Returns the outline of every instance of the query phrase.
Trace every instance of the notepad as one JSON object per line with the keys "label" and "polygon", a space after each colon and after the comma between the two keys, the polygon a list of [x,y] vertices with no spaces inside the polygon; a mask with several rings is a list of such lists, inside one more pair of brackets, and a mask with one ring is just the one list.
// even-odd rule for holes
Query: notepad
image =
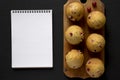
{"label": "notepad", "polygon": [[12,42],[11,40],[12,46],[12,63],[11,61],[12,68],[52,68],[53,66],[53,53],[52,32],[52,10],[11,10],[11,36]]}

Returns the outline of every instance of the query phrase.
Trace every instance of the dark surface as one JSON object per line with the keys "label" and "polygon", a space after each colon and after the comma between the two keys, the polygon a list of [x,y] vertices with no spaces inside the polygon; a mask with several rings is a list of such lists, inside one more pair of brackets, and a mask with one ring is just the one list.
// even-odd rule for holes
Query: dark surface
{"label": "dark surface", "polygon": [[[63,6],[66,1],[67,0],[1,0],[0,3],[0,64],[1,62],[0,69],[0,80],[81,80],[79,79],[70,79],[64,76],[63,69],[63,44],[62,46],[63,40],[63,21],[62,23],[63,17]],[[54,33],[53,31],[54,41],[54,68],[52,69],[19,69],[13,70],[11,67],[11,31],[10,14],[10,10],[12,10],[13,9],[53,9],[53,27]],[[96,80],[119,80],[120,76],[119,77],[120,67],[120,46],[119,48],[120,42],[120,21],[119,17],[120,11],[119,12],[120,4],[120,0],[103,0],[104,3],[106,7],[106,14],[107,18],[106,29],[106,58],[105,56],[106,65],[105,63],[106,69],[105,74],[99,79],[95,79]],[[89,80],[93,80],[93,79],[89,79]]]}

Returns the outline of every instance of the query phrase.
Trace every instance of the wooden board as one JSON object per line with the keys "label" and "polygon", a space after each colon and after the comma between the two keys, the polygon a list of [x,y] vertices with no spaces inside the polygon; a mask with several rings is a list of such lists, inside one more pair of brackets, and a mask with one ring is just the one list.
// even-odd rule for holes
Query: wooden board
{"label": "wooden board", "polygon": [[[95,55],[94,55],[90,52],[88,50],[85,43],[86,39],[88,36],[89,35],[92,33],[98,33],[104,36],[105,31],[103,27],[102,29],[95,31],[90,29],[90,27],[89,29],[87,24],[86,22],[86,18],[89,13],[88,14],[87,8],[91,8],[91,11],[96,11],[94,10],[100,11],[104,13],[104,4],[99,0],[87,0],[86,3],[82,3],[84,5],[85,9],[85,13],[83,18],[78,22],[73,22],[71,21],[67,18],[65,10],[66,10],[66,6],[70,3],[76,1],[81,3],[79,0],[68,0],[66,4],[64,5],[63,22],[64,26],[63,24],[64,30],[64,34],[66,30],[69,26],[74,24],[75,26],[75,24],[81,26],[83,29],[85,34],[85,38],[83,42],[81,44],[74,46],[71,45],[67,43],[67,42],[64,37],[64,44],[63,48],[64,46],[64,50],[63,54],[64,53],[63,57],[64,61],[63,59],[64,64],[63,69],[65,70],[63,70],[66,76],[70,78],[84,78],[82,79],[90,78],[90,76],[86,73],[85,66],[85,65],[88,60],[89,59],[94,57],[99,58],[104,62],[104,50],[101,52]],[[83,52],[84,56],[85,57],[84,62],[81,68],[74,70],[75,69],[70,69],[67,65],[65,61],[65,55],[72,49],[79,49]],[[93,2],[95,1],[97,3],[97,7],[93,8],[92,3]]]}

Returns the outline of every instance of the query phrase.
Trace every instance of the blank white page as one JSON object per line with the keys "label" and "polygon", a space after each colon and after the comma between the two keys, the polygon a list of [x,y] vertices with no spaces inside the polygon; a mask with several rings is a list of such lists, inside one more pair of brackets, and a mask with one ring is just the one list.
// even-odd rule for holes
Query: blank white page
{"label": "blank white page", "polygon": [[11,10],[11,30],[12,48],[12,68],[49,68],[53,67],[53,56],[52,39],[52,10]]}

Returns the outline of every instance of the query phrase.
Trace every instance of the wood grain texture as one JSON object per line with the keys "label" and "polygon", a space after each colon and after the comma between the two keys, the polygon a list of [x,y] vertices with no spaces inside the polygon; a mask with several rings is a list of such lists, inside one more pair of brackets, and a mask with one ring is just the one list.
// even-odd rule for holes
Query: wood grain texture
{"label": "wood grain texture", "polygon": [[[91,11],[96,11],[94,10],[100,11],[104,13],[104,4],[99,0],[87,0],[86,3],[82,3],[83,5],[84,5],[85,11],[84,17],[78,22],[73,22],[68,19],[66,15],[66,6],[70,3],[76,1],[81,3],[82,2],[79,1],[81,0],[68,0],[66,4],[64,6],[63,20],[64,34],[66,30],[69,26],[75,24],[73,25],[78,25],[82,27],[84,31],[85,34],[84,35],[85,37],[83,42],[78,45],[73,46],[69,44],[68,43],[65,39],[66,38],[62,38],[64,39],[64,47],[63,45],[64,50],[63,55],[64,53],[63,58],[64,60],[63,61],[64,65],[62,66],[64,67],[63,70],[66,76],[70,78],[80,78],[84,79],[89,78],[91,77],[86,73],[85,66],[85,65],[88,60],[89,59],[94,57],[99,58],[104,62],[104,52],[105,52],[104,50],[99,53],[95,55],[95,53],[93,56],[92,52],[89,52],[87,48],[85,43],[86,41],[86,39],[88,36],[89,35],[92,33],[98,33],[104,36],[105,32],[104,28],[103,28],[99,30],[95,30],[97,31],[91,30],[90,27],[89,29],[87,24],[86,21],[86,17],[87,17],[89,13],[88,14],[87,8],[91,8]],[[72,49],[78,49],[82,51],[84,55],[85,59],[84,58],[84,62],[81,68],[77,69],[75,69],[75,70],[68,67],[65,61],[65,58],[66,54]],[[92,3],[93,2],[95,2],[93,1],[97,2],[97,7],[93,8]]]}

